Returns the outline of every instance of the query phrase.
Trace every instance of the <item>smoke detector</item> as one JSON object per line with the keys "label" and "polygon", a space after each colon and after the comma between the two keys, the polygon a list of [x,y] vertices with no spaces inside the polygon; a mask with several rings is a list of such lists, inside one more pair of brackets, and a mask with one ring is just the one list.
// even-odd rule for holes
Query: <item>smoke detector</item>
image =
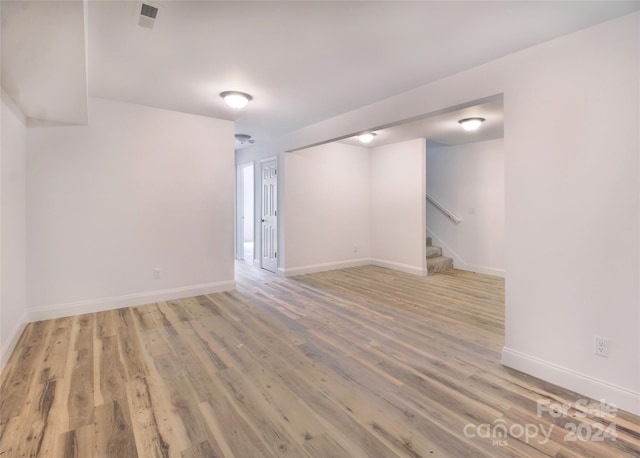
{"label": "smoke detector", "polygon": [[140,2],[139,4],[137,21],[138,25],[144,28],[153,29],[158,12],[158,7],[149,2]]}

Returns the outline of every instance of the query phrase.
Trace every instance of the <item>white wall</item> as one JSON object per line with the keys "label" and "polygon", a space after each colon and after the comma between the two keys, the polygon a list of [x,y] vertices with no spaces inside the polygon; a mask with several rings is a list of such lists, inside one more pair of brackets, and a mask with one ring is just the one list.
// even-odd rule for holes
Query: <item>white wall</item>
{"label": "white wall", "polygon": [[0,177],[1,193],[0,230],[0,356],[0,370],[4,367],[27,321],[26,296],[26,241],[25,237],[26,209],[26,158],[27,130],[25,117],[3,90],[1,102],[1,124],[0,128],[1,138]]}
{"label": "white wall", "polygon": [[504,229],[505,199],[504,176],[504,139],[449,146],[427,141],[427,152],[426,185],[427,193],[437,200],[462,220],[457,225],[428,201],[427,208],[427,233],[434,238],[434,245],[442,246],[444,255],[453,257],[456,268],[495,275],[504,276]]}
{"label": "white wall", "polygon": [[[289,134],[277,142],[282,150],[297,148],[497,94],[504,93],[505,127],[505,199],[506,337],[503,363],[591,397],[615,403],[620,407],[640,415],[640,255],[639,153],[640,13],[634,13],[519,52]],[[609,337],[612,351],[608,359],[593,355],[593,335]]]}
{"label": "white wall", "polygon": [[[31,127],[28,132],[27,261],[28,296],[31,319],[42,319],[234,288],[233,217],[234,187],[233,122],[93,98],[89,102],[89,126]],[[154,281],[153,268],[161,268],[161,278]]]}
{"label": "white wall", "polygon": [[[504,363],[597,398],[603,398],[640,415],[640,326],[638,313],[640,298],[638,249],[640,245],[639,206],[639,144],[640,108],[638,104],[640,47],[640,15],[637,13],[523,52],[517,61],[518,68],[505,99],[506,231],[507,306]],[[608,359],[593,355],[594,335],[610,338],[611,353]]]}
{"label": "white wall", "polygon": [[371,153],[371,250],[374,264],[420,275],[426,275],[425,224],[426,217],[425,210],[426,141],[422,138],[374,148]]}
{"label": "white wall", "polygon": [[[279,274],[289,276],[371,263],[412,273],[426,274],[425,245],[425,205],[423,197],[425,193],[425,141],[421,139],[373,149],[334,142],[280,155],[279,187],[286,187],[286,192],[280,192],[284,200],[279,203],[279,230],[281,243],[279,247]],[[248,152],[244,150],[236,152],[236,161],[257,161],[264,156],[255,149]]]}
{"label": "white wall", "polygon": [[284,224],[286,255],[281,271],[285,275],[295,275],[369,263],[370,251],[370,217],[369,212],[370,194],[369,161],[370,151],[366,148],[338,143],[333,143],[284,154],[286,191],[285,199],[286,217]]}

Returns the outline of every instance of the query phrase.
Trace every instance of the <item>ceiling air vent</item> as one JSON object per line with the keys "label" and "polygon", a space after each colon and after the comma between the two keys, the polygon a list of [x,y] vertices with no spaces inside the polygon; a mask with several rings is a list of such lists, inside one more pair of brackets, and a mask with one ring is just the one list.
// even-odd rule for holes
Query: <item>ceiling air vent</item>
{"label": "ceiling air vent", "polygon": [[138,25],[142,27],[152,29],[154,26],[155,20],[158,12],[158,8],[148,3],[141,3],[140,14],[138,20]]}

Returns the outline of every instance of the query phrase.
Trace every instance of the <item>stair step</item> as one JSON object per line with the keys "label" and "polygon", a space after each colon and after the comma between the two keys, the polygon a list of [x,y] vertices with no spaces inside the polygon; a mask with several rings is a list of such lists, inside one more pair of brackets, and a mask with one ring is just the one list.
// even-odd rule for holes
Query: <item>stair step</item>
{"label": "stair step", "polygon": [[427,262],[428,274],[431,274],[454,268],[453,267],[453,259],[449,257],[441,256],[435,256],[433,257],[427,258]]}
{"label": "stair step", "polygon": [[432,246],[432,238],[430,237],[426,237],[426,245],[427,247]]}
{"label": "stair step", "polygon": [[442,255],[442,250],[440,247],[432,246],[427,246],[426,249],[426,257],[428,258]]}

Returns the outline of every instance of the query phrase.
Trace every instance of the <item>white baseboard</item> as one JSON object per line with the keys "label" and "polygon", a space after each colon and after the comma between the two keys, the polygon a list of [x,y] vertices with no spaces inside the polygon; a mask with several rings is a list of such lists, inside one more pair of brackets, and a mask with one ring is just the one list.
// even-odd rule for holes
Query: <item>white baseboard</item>
{"label": "white baseboard", "polygon": [[360,259],[349,260],[318,264],[292,268],[278,268],[278,274],[282,276],[287,277],[327,271],[367,265],[371,265],[371,259],[367,258],[358,258]]}
{"label": "white baseboard", "polygon": [[454,261],[454,268],[462,270],[467,271],[484,274],[505,278],[505,270],[491,267],[468,264],[463,261],[458,261]]}
{"label": "white baseboard", "polygon": [[636,392],[546,361],[531,356],[505,347],[502,352],[502,364],[509,367],[531,375],[586,396],[598,400],[603,400],[608,404],[614,405],[618,408],[627,411],[636,415],[640,415],[640,392]]}
{"label": "white baseboard", "polygon": [[0,350],[0,372],[3,370],[11,355],[18,341],[28,322],[28,314],[26,310],[21,314],[14,328],[11,332],[9,337],[6,341],[2,346]]}
{"label": "white baseboard", "polygon": [[360,258],[358,259],[333,262],[290,268],[278,268],[278,276],[289,277],[346,268],[369,265],[373,265],[416,275],[425,276],[428,274],[426,268],[421,268],[416,266],[393,262],[376,258]]}
{"label": "white baseboard", "polygon": [[422,276],[426,276],[427,274],[426,264],[424,268],[416,266],[404,264],[376,258],[371,258],[371,264],[377,266],[399,271],[411,274]]}
{"label": "white baseboard", "polygon": [[234,280],[226,281],[155,291],[127,295],[115,297],[68,303],[29,308],[29,321],[39,321],[115,309],[182,298],[234,290],[236,285]]}
{"label": "white baseboard", "polygon": [[443,255],[453,258],[454,268],[462,270],[496,276],[504,278],[505,276],[505,269],[486,266],[482,266],[471,264],[462,259],[458,253],[457,253],[427,227],[426,229],[428,238],[429,236],[435,241],[434,245],[441,247],[443,250]]}

